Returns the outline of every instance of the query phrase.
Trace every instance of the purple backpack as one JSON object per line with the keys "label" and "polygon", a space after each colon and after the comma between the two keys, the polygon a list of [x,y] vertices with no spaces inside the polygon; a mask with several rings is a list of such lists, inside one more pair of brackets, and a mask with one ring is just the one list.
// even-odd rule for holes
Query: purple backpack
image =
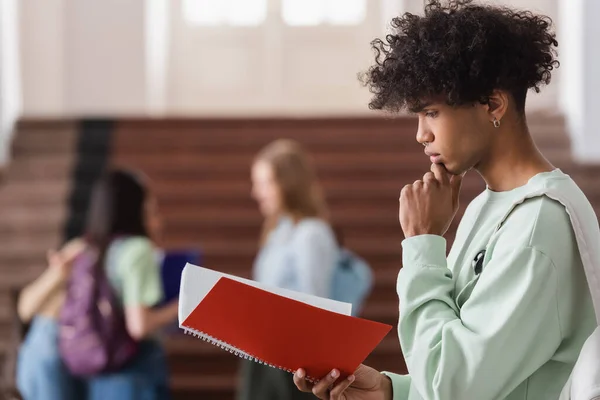
{"label": "purple backpack", "polygon": [[138,347],[137,343],[127,332],[122,306],[118,300],[104,270],[104,266],[97,263],[98,252],[88,247],[74,261],[66,292],[66,298],[59,317],[59,351],[62,359],[67,368],[73,375],[84,377],[119,370],[136,355]]}

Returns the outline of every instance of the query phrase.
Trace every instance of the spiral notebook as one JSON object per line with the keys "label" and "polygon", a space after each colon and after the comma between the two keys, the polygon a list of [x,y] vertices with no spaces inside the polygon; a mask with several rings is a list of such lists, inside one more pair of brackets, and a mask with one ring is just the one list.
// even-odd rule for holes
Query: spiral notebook
{"label": "spiral notebook", "polygon": [[316,381],[334,368],[340,369],[342,379],[353,373],[393,327],[388,325],[350,316],[352,305],[288,290],[270,287],[256,282],[196,266],[188,263],[182,273],[179,309],[179,324],[184,331],[240,357],[292,373],[299,368],[305,368],[309,380]]}

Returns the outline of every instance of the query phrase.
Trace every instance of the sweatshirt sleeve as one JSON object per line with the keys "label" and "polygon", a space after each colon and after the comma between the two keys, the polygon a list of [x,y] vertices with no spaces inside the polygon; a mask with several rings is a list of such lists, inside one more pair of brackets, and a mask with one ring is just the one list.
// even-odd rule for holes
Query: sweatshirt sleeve
{"label": "sweatshirt sleeve", "polygon": [[389,377],[392,383],[393,391],[393,400],[407,400],[409,397],[411,383],[411,379],[409,375],[401,375],[387,372],[383,372],[383,374]]}
{"label": "sweatshirt sleeve", "polygon": [[[433,235],[421,235],[403,240],[403,267],[399,274],[397,286],[400,304],[399,337],[410,375],[412,388],[417,390],[422,398],[433,400],[450,399],[476,399],[480,400],[504,398],[525,379],[551,358],[560,344],[561,336],[557,307],[557,277],[555,268],[550,258],[536,249],[523,245],[496,247],[468,300],[459,309],[453,299],[454,283],[451,271],[447,267],[445,238]],[[393,389],[404,387],[398,377]],[[394,400],[407,399],[395,395]]]}

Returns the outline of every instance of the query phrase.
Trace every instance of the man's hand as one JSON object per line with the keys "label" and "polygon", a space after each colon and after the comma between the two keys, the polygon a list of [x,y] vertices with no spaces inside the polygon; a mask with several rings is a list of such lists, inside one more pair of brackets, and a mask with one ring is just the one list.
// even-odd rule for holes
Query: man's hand
{"label": "man's hand", "polygon": [[294,374],[294,382],[299,389],[304,392],[311,392],[318,398],[324,400],[392,400],[392,387],[391,380],[387,377],[374,369],[364,365],[360,365],[353,375],[341,381],[336,383],[336,381],[339,377],[339,371],[334,370],[314,385],[306,380],[304,370],[300,369]]}
{"label": "man's hand", "polygon": [[458,209],[460,191],[463,175],[450,175],[440,164],[433,164],[430,171],[425,174],[422,180],[416,181],[412,184],[407,185],[401,190],[399,217],[400,223],[406,238],[413,236],[425,234],[444,235],[448,229]]}

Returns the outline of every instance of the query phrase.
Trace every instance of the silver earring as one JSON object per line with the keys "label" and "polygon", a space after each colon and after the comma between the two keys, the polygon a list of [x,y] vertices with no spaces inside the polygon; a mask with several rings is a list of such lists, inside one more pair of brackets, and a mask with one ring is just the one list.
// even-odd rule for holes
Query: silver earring
{"label": "silver earring", "polygon": [[493,121],[493,125],[495,128],[499,128],[501,124],[500,125],[500,121],[496,118],[495,117]]}

